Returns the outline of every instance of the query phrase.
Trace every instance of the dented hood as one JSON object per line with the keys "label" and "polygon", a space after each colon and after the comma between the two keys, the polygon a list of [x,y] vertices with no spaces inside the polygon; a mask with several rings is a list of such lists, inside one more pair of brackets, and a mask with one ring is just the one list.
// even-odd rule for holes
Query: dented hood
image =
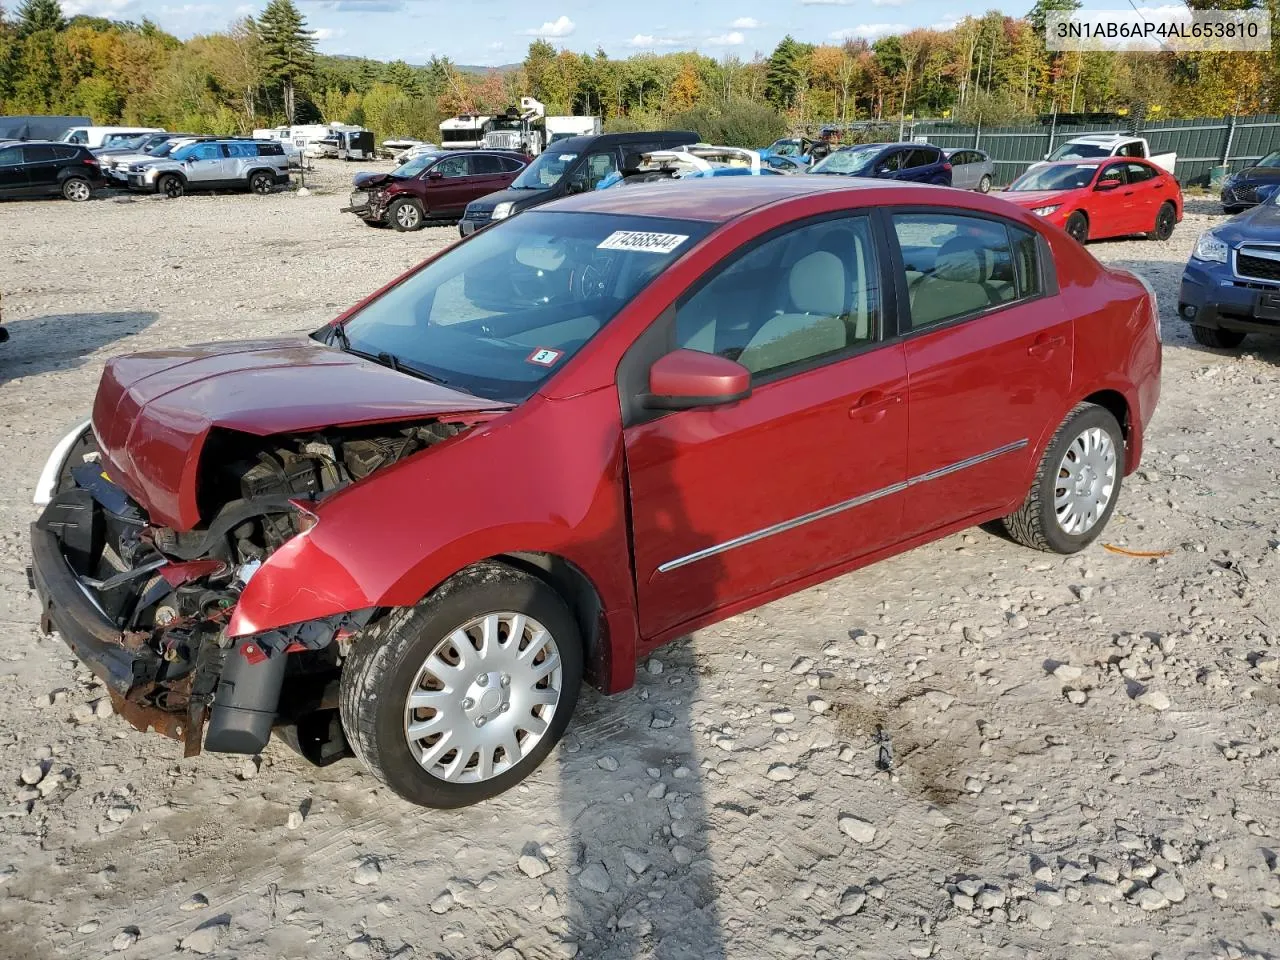
{"label": "dented hood", "polygon": [[200,453],[211,429],[218,428],[263,436],[373,423],[428,419],[453,414],[480,413],[505,409],[508,405],[463,393],[404,374],[306,338],[298,337],[212,344],[122,356],[108,361],[94,402],[93,425],[109,475],[147,509],[153,521],[187,531],[200,523],[196,491]]}

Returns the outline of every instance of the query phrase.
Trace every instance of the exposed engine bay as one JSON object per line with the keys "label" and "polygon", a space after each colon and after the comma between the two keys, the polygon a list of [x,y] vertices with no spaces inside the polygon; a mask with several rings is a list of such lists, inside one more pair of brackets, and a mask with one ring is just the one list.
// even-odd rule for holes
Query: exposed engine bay
{"label": "exposed engine bay", "polygon": [[[331,762],[346,753],[335,708],[337,682],[345,641],[374,617],[376,610],[354,611],[246,637],[230,638],[225,629],[241,593],[262,564],[283,544],[317,522],[311,509],[331,495],[379,471],[467,430],[467,423],[434,422],[335,428],[299,435],[262,437],[226,430],[212,430],[201,452],[197,487],[201,524],[183,531],[152,523],[143,508],[113,481],[90,430],[68,452],[54,497],[34,527],[53,539],[80,590],[109,624],[78,646],[75,638],[65,638],[108,685],[117,712],[139,729],[153,729],[184,742],[188,757],[201,751],[257,753],[278,724],[290,744],[316,763]],[[51,630],[48,609],[42,621]]]}

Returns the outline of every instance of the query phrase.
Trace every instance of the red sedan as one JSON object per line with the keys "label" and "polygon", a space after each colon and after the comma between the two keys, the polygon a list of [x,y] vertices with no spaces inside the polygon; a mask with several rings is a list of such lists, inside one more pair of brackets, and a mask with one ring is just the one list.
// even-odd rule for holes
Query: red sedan
{"label": "red sedan", "polygon": [[1003,198],[1040,216],[1063,229],[1080,243],[1095,239],[1144,234],[1150,239],[1168,240],[1183,214],[1183,200],[1179,184],[1167,171],[1147,161],[1134,158],[1105,158],[1041,164],[1027,171],[999,195]]}
{"label": "red sedan", "polygon": [[523,214],[449,249],[362,302],[309,338],[225,343],[116,358],[106,365],[89,425],[60,443],[40,480],[46,510],[32,528],[33,576],[49,626],[105,681],[123,717],[185,741],[187,751],[260,751],[275,727],[318,763],[353,751],[402,797],[434,807],[469,804],[508,789],[536,768],[565,730],[584,679],[612,694],[633,684],[637,660],[669,640],[781,596],[976,524],[999,519],[1016,542],[1068,554],[1096,539],[1116,507],[1123,477],[1136,468],[1158,395],[1161,355],[1154,295],[1135,275],[1105,268],[1065,235],[1003,201],[961,191],[843,178],[777,177],[679,183],[579,195]]}

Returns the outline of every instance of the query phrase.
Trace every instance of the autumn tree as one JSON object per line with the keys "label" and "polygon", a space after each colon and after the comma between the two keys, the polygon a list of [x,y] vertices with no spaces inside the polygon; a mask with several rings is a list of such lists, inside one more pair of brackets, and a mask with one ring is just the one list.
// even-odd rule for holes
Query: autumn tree
{"label": "autumn tree", "polygon": [[261,14],[258,23],[263,74],[267,81],[279,87],[283,100],[284,115],[287,123],[293,125],[297,110],[296,93],[298,86],[306,83],[314,73],[315,40],[299,10],[291,0],[271,0]]}

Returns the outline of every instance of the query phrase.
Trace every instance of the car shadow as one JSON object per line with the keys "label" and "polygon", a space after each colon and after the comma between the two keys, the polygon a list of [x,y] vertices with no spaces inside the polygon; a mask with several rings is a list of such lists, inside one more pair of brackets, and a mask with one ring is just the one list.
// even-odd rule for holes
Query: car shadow
{"label": "car shadow", "polygon": [[[725,950],[716,877],[710,846],[710,812],[703,788],[704,764],[694,741],[699,674],[692,642],[686,636],[638,663],[635,688],[609,699],[587,688],[559,754],[561,814],[570,825],[569,850],[558,852],[570,866],[564,905],[564,936],[578,944],[578,957],[599,960],[723,960]],[[666,529],[680,532],[681,551],[710,546],[711,537],[689,537],[689,521],[682,503],[673,497],[656,519]],[[719,562],[714,556],[698,561],[698,582],[711,585],[703,598],[682,594],[691,604],[714,605]],[[663,451],[652,437],[645,456],[654,462],[673,463],[674,450]],[[674,478],[658,488],[679,491]],[[681,576],[676,570],[662,576]]]}
{"label": "car shadow", "polygon": [[83,364],[86,357],[115,341],[135,335],[146,329],[158,319],[158,314],[151,311],[122,311],[118,312],[79,313],[60,314],[8,321],[3,326],[9,334],[8,341],[0,345],[0,384],[57,370],[73,369]]}

